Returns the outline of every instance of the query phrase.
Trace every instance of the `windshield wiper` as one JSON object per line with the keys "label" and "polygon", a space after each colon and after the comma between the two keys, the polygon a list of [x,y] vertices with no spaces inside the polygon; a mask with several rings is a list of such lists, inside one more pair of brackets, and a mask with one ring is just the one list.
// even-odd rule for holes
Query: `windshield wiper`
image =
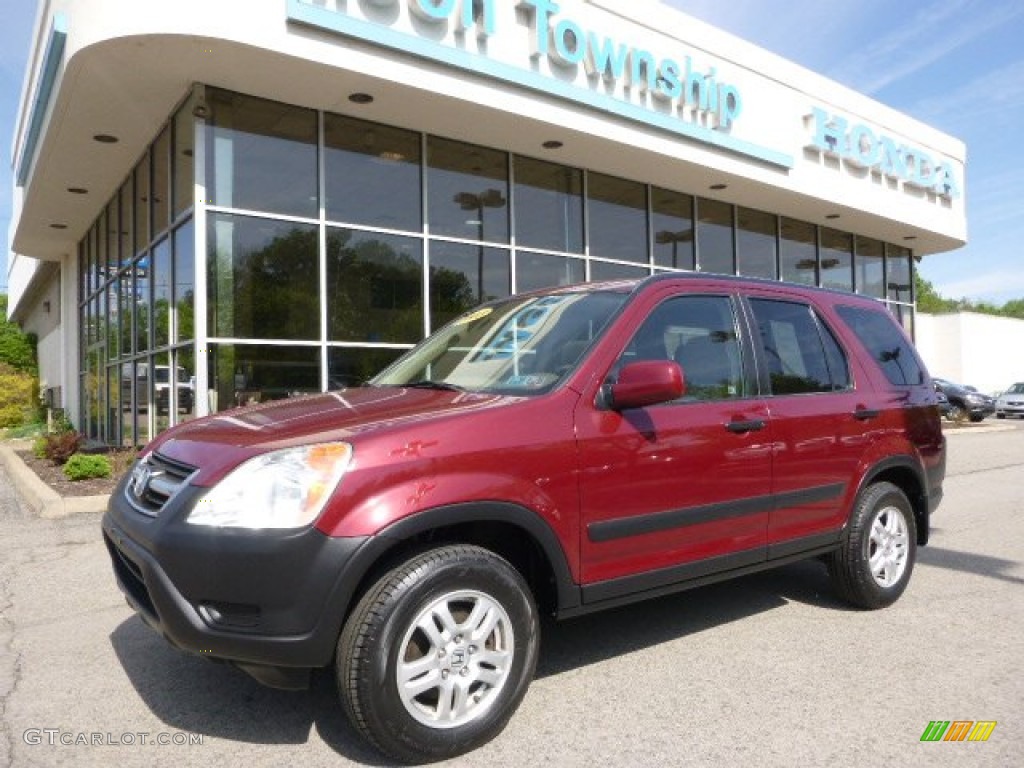
{"label": "windshield wiper", "polygon": [[461,392],[465,392],[466,388],[458,385],[446,382],[426,379],[422,379],[404,385],[411,388],[417,388],[434,389]]}

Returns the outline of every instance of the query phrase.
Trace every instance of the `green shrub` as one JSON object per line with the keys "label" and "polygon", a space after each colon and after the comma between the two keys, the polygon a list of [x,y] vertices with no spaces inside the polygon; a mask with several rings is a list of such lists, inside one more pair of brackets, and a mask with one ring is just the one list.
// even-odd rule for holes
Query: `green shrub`
{"label": "green shrub", "polygon": [[51,460],[54,464],[61,465],[68,461],[70,457],[77,452],[83,440],[80,434],[74,431],[47,435],[46,438],[45,458]]}
{"label": "green shrub", "polygon": [[105,455],[73,454],[65,463],[62,471],[70,480],[75,481],[94,478],[103,478],[110,477],[112,472],[110,461]]}
{"label": "green shrub", "polygon": [[48,437],[44,435],[39,437],[33,442],[32,451],[36,458],[41,459],[47,458]]}

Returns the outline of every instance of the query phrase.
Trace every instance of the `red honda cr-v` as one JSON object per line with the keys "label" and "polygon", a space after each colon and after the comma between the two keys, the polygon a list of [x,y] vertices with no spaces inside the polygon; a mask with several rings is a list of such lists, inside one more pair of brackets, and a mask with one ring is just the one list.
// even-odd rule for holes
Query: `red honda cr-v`
{"label": "red honda cr-v", "polygon": [[664,274],[639,282],[592,284],[518,296],[484,305],[438,331],[364,386],[226,412],[172,428],[154,440],[112,497],[102,528],[120,587],[140,616],[180,649],[230,661],[270,686],[303,687],[311,669],[334,665],[344,707],[356,728],[388,755],[406,761],[441,759],[475,748],[500,732],[526,693],[538,657],[538,613],[569,617],[809,557],[823,557],[839,595],[862,609],[887,606],[904,592],[942,490],[945,448],[932,381],[906,336],[881,303],[862,297],[759,280]]}

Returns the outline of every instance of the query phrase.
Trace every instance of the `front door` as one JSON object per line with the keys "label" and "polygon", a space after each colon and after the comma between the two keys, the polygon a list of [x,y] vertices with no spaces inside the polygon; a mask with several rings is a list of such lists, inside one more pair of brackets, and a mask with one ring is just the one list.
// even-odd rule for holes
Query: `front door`
{"label": "front door", "polygon": [[755,395],[750,346],[741,331],[736,299],[725,295],[661,295],[652,299],[648,315],[608,373],[609,381],[622,366],[634,360],[667,359],[680,363],[687,386],[683,398],[667,404],[618,411],[583,397],[576,416],[581,462],[582,541],[581,558],[586,601],[602,600],[703,574],[764,561],[770,505],[771,467],[771,427],[763,400]]}

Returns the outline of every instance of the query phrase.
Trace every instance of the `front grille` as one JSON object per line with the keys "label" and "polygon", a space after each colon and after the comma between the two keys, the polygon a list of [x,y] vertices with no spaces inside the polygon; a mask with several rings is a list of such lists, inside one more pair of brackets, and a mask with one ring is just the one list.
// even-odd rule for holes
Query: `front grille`
{"label": "front grille", "polygon": [[146,515],[155,517],[160,511],[196,471],[195,467],[169,459],[154,452],[134,467],[130,481],[125,487],[125,495],[134,508]]}

